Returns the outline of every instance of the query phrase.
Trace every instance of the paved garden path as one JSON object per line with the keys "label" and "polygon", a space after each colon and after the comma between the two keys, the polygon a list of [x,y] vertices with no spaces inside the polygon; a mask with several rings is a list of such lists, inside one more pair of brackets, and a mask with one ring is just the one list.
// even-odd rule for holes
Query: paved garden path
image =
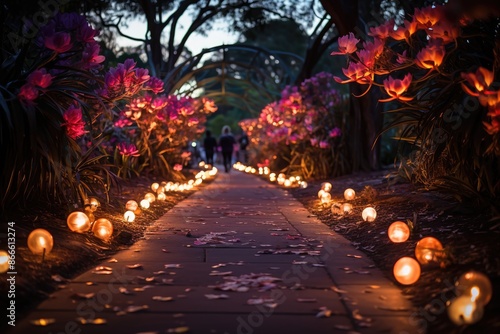
{"label": "paved garden path", "polygon": [[[214,182],[180,203],[148,228],[143,239],[124,251],[77,277],[42,303],[15,327],[14,333],[185,333],[263,333],[267,334],[346,333],[417,333],[412,306],[396,286],[381,273],[363,253],[357,250],[345,239],[311,216],[305,208],[288,193],[254,176],[232,171],[228,174],[220,173]],[[56,322],[46,327],[33,326],[31,320],[52,318]]]}

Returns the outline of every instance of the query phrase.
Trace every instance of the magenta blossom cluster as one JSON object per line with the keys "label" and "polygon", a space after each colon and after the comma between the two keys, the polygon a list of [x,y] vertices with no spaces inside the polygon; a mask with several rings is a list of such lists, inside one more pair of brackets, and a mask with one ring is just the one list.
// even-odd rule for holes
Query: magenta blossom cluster
{"label": "magenta blossom cluster", "polygon": [[303,143],[322,149],[327,149],[334,145],[337,137],[342,136],[341,125],[335,112],[339,107],[342,101],[340,93],[334,87],[335,83],[330,74],[322,72],[306,80],[300,86],[288,86],[282,91],[281,99],[268,105],[262,110],[256,123],[247,121],[240,124],[247,132],[253,133],[257,130],[262,132],[259,136],[264,136],[266,140],[276,144],[283,143],[287,145]]}

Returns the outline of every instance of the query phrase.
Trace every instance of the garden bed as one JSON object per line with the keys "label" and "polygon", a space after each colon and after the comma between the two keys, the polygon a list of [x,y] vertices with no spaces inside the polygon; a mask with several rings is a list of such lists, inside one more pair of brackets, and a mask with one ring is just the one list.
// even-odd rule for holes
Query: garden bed
{"label": "garden bed", "polygon": [[[407,256],[414,257],[415,244],[423,237],[432,236],[440,240],[446,250],[446,259],[441,264],[433,266],[423,266],[421,277],[414,285],[400,287],[418,309],[422,320],[416,325],[422,332],[435,333],[500,333],[500,263],[498,242],[500,235],[500,221],[492,219],[486,210],[477,210],[458,203],[452,198],[439,193],[424,190],[395,178],[386,178],[392,170],[383,172],[363,173],[344,176],[329,181],[333,184],[332,201],[344,202],[343,193],[346,188],[353,188],[358,196],[351,202],[354,207],[353,213],[343,216],[333,215],[329,205],[321,205],[317,195],[323,181],[310,182],[306,189],[293,189],[292,194],[323,222],[350,240],[352,244],[367,254],[386,275],[395,282],[392,273],[393,265],[400,257]],[[493,298],[485,308],[483,319],[475,325],[459,328],[449,321],[445,305],[446,301],[455,297],[453,284],[460,275],[469,270],[477,270],[488,275],[493,285]],[[417,218],[416,228],[407,242],[395,244],[388,239],[387,232],[388,226],[395,221],[414,220],[414,214]],[[370,223],[362,221],[361,212],[364,207],[371,204],[377,209],[377,219]]]}

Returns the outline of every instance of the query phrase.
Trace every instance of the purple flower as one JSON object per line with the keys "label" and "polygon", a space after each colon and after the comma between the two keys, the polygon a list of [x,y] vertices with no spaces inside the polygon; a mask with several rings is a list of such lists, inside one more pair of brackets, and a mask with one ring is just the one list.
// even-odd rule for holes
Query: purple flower
{"label": "purple flower", "polygon": [[120,143],[118,146],[119,153],[122,155],[127,156],[132,156],[136,157],[140,156],[139,152],[135,144]]}
{"label": "purple flower", "polygon": [[57,32],[51,35],[45,36],[44,43],[45,47],[49,49],[53,50],[58,53],[63,53],[71,49],[73,45],[72,46],[71,38],[70,34],[63,32]]}

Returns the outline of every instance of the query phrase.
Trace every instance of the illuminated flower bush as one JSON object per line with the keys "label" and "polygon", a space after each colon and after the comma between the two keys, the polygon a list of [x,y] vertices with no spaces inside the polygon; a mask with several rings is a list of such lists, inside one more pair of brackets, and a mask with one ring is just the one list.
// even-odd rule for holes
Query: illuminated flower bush
{"label": "illuminated flower bush", "polygon": [[300,86],[288,87],[283,90],[281,99],[266,106],[262,111],[258,119],[241,121],[240,125],[249,135],[252,141],[257,144],[261,153],[256,157],[260,162],[275,156],[273,169],[285,169],[285,173],[300,175],[306,178],[334,176],[347,173],[350,169],[346,157],[344,132],[346,127],[346,106],[339,91],[334,88],[336,84],[330,74],[322,72],[302,82]]}
{"label": "illuminated flower bush", "polygon": [[470,13],[461,13],[451,4],[417,9],[410,17],[397,27],[393,19],[380,26],[370,28],[370,40],[362,41],[351,34],[339,38],[339,49],[331,54],[335,56],[344,55],[348,60],[347,67],[343,69],[343,77],[335,77],[336,82],[344,83],[355,82],[366,87],[366,95],[378,86],[379,102],[385,103],[386,110],[390,111],[391,127],[399,128],[404,150],[401,171],[412,180],[432,187],[436,186],[456,192],[461,197],[497,197],[500,193],[500,176],[498,172],[500,149],[500,93],[498,82],[500,75],[498,59],[500,44],[498,38],[497,19],[484,16],[476,18]]}
{"label": "illuminated flower bush", "polygon": [[[13,157],[0,164],[0,186],[3,190],[0,205],[26,203],[32,199],[44,199],[48,202],[82,202],[89,193],[106,193],[112,184],[116,173],[120,176],[133,176],[145,169],[156,174],[168,175],[176,163],[183,163],[186,159],[182,152],[188,141],[196,138],[203,132],[206,115],[217,110],[212,101],[163,95],[163,82],[149,75],[148,70],[136,67],[136,63],[130,59],[107,70],[96,39],[98,33],[83,16],[73,13],[58,13],[29,40],[22,44],[12,44],[4,43],[1,55],[3,65],[0,69],[0,123],[1,129],[0,154],[5,157]],[[30,21],[19,22],[18,32],[29,28]],[[109,169],[110,162],[117,167]]]}

